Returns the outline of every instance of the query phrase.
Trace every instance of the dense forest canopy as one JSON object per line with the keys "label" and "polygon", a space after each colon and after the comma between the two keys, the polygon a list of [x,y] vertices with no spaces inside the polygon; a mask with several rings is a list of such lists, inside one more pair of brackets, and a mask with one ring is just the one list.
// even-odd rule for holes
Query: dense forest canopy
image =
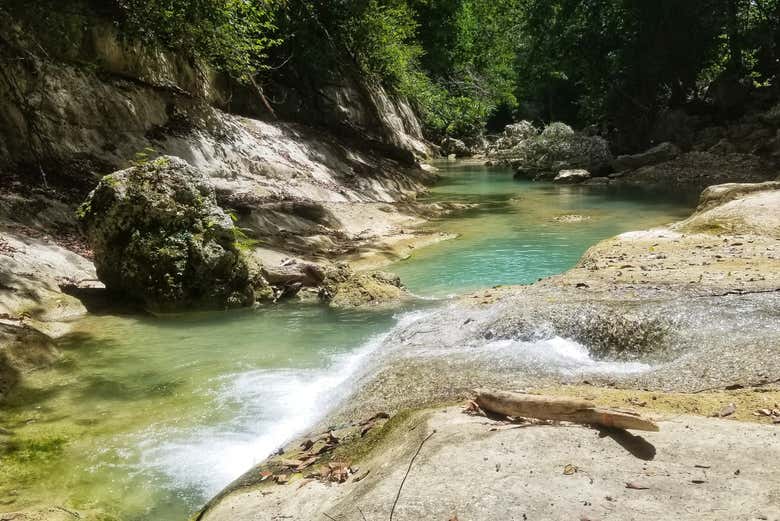
{"label": "dense forest canopy", "polygon": [[[206,61],[241,81],[263,83],[273,72],[301,63],[314,74],[334,61],[350,59],[367,75],[413,101],[432,139],[448,136],[468,138],[520,118],[542,121],[562,120],[575,125],[597,124],[601,128],[631,128],[640,135],[649,130],[655,117],[666,108],[698,103],[719,93],[739,93],[741,88],[774,87],[780,66],[780,0],[417,0],[104,0],[70,0],[67,4],[94,9],[112,18],[126,33]],[[14,8],[31,14],[35,9],[63,8],[62,1],[47,0],[33,3],[9,0]]]}

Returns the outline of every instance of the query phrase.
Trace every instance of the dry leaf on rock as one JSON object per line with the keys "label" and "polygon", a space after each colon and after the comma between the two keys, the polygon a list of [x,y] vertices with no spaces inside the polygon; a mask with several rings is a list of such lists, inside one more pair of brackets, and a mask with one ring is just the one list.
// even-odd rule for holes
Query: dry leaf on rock
{"label": "dry leaf on rock", "polygon": [[464,405],[463,409],[464,413],[471,415],[478,416],[484,416],[484,413],[475,400],[470,400]]}
{"label": "dry leaf on rock", "polygon": [[626,482],[625,487],[625,488],[629,489],[638,490],[647,490],[650,488],[649,487],[633,482]]}

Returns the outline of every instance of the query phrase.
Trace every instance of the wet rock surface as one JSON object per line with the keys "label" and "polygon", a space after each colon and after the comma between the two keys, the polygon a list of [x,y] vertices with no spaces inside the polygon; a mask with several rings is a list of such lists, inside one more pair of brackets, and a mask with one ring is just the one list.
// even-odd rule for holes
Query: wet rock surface
{"label": "wet rock surface", "polygon": [[[383,346],[384,357],[364,379],[356,395],[339,412],[339,417],[350,418],[362,411],[391,410],[435,403],[462,396],[475,386],[526,386],[563,381],[669,390],[697,391],[706,388],[760,385],[780,380],[779,331],[775,325],[780,302],[780,244],[776,234],[756,233],[773,225],[776,213],[766,210],[770,200],[780,204],[780,191],[771,189],[752,193],[702,212],[669,228],[627,233],[593,246],[570,272],[527,286],[490,289],[467,296],[443,309],[424,314],[389,336]],[[717,228],[702,225],[720,211],[739,212],[731,228]],[[684,232],[694,222],[707,231]],[[750,192],[749,184],[737,189]]]}
{"label": "wet rock surface", "polygon": [[398,276],[388,272],[355,272],[347,264],[341,264],[325,271],[325,275],[319,297],[333,307],[342,308],[354,308],[366,306],[381,306],[396,305],[409,296],[405,290]]}
{"label": "wet rock surface", "polygon": [[553,182],[560,184],[574,184],[581,183],[591,178],[591,174],[587,170],[581,169],[575,169],[573,170],[561,170],[553,180]]}
{"label": "wet rock surface", "polygon": [[[776,231],[764,234],[777,217],[765,205],[780,203],[780,190],[766,185],[715,187],[703,195],[699,211],[687,220],[667,228],[625,234],[594,246],[573,270],[528,286],[487,289],[459,299],[445,308],[412,315],[384,340],[379,356],[356,385],[357,391],[321,425],[351,424],[380,411],[394,414],[367,449],[362,443],[345,448],[335,460],[360,469],[338,486],[302,475],[278,484],[263,483],[254,468],[207,506],[198,518],[210,521],[292,517],[300,519],[384,517],[393,512],[394,519],[450,518],[513,519],[545,517],[593,519],[608,516],[653,520],[675,511],[680,519],[708,519],[713,509],[729,517],[750,516],[760,519],[779,515],[774,484],[777,478],[765,463],[765,455],[776,452],[776,427],[680,414],[733,415],[739,407],[773,406],[778,394],[770,388],[780,382],[780,331],[776,327],[780,305],[780,245]],[[439,405],[468,398],[476,387],[523,390],[548,388],[559,394],[615,402],[609,405],[636,408],[658,421],[660,432],[638,436],[572,426],[468,416],[462,408]],[[764,387],[770,392],[733,397],[713,390]],[[730,228],[707,226],[707,222],[723,220],[722,212],[734,217]],[[760,421],[749,411],[739,410],[741,420]],[[746,502],[733,502],[735,489]]]}

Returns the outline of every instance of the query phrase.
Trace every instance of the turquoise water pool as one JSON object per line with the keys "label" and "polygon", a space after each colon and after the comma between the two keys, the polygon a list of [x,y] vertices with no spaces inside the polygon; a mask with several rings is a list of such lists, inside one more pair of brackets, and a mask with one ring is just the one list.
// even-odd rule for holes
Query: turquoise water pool
{"label": "turquoise water pool", "polygon": [[433,200],[473,203],[477,206],[463,214],[429,223],[429,228],[455,234],[459,238],[416,251],[409,259],[390,266],[421,299],[402,310],[347,312],[312,306],[283,305],[252,311],[179,315],[175,317],[90,316],[79,323],[73,334],[61,342],[64,359],[54,370],[32,375],[0,413],[0,426],[16,433],[4,450],[0,472],[0,512],[53,504],[84,511],[98,511],[102,519],[173,521],[185,519],[212,495],[287,440],[312,425],[350,391],[352,383],[381,345],[382,338],[396,325],[424,309],[441,304],[436,300],[481,287],[525,283],[569,269],[589,246],[602,239],[624,231],[658,225],[678,219],[690,211],[691,201],[667,194],[605,187],[569,187],[514,181],[510,171],[458,164],[443,164],[441,181],[427,197]]}

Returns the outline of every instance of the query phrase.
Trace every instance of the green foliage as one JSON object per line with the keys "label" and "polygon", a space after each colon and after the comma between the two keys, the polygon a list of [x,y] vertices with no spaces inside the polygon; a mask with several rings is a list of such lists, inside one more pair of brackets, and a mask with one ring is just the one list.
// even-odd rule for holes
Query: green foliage
{"label": "green foliage", "polygon": [[[577,125],[594,123],[629,131],[640,140],[646,139],[659,112],[705,98],[710,84],[724,78],[755,86],[774,86],[780,73],[780,0],[330,0],[37,0],[32,7],[21,0],[9,0],[12,10],[52,27],[55,37],[75,44],[84,38],[82,18],[69,14],[88,9],[110,18],[130,37],[162,46],[193,59],[204,60],[242,82],[269,80],[275,74],[288,74],[294,84],[322,84],[356,66],[363,74],[413,101],[431,138],[469,137],[480,132],[493,116],[546,122],[560,120]],[[48,16],[59,9],[60,17]]]}
{"label": "green foliage", "polygon": [[127,31],[145,40],[160,44],[170,49],[185,53],[193,58],[203,59],[239,80],[248,81],[259,71],[266,69],[267,50],[280,42],[275,32],[274,18],[277,6],[275,2],[263,0],[116,0],[123,16],[122,22]]}
{"label": "green foliage", "polygon": [[581,124],[597,122],[629,131],[641,141],[646,139],[657,115],[665,109],[704,97],[710,84],[724,75],[763,85],[778,74],[780,42],[780,0],[660,0],[649,2],[634,0],[583,1],[579,0],[528,0],[521,14],[521,38],[518,48],[518,97],[525,101],[524,116],[543,120],[562,119]]}
{"label": "green foliage", "polygon": [[387,5],[380,4],[377,0],[370,0],[364,10],[356,20],[350,22],[351,30],[347,34],[347,45],[353,50],[358,63],[365,72],[390,85],[402,88],[409,87],[408,82],[413,80],[409,77],[417,69],[420,57],[424,51],[415,39],[418,26],[413,12],[405,2],[394,2]]}

